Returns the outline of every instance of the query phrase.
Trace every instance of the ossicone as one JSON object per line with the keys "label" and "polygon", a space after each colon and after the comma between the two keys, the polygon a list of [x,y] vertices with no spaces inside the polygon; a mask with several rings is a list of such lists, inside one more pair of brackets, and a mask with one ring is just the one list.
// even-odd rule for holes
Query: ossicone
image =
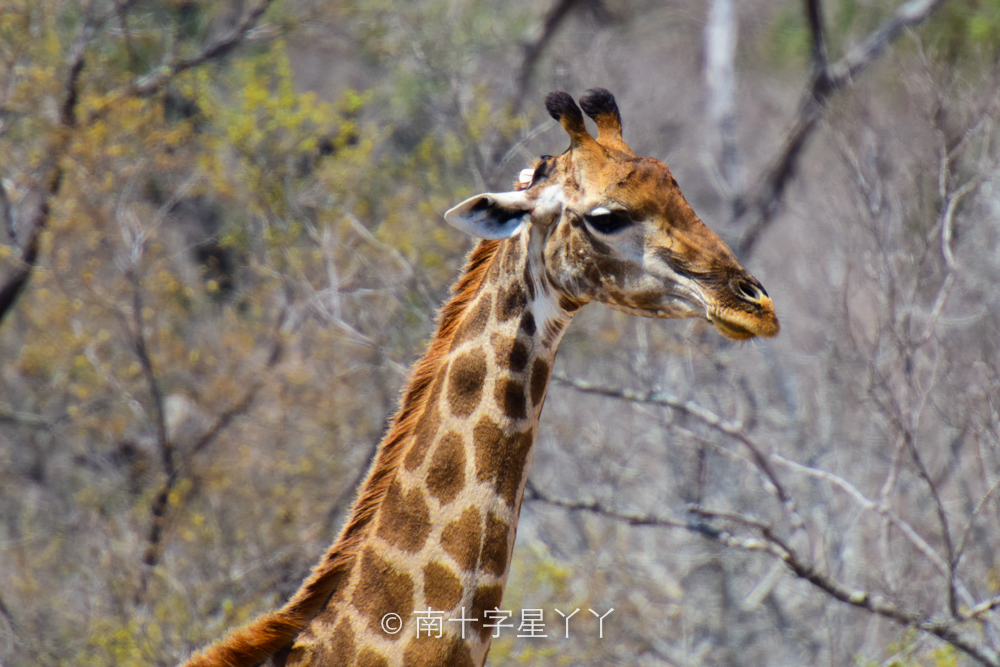
{"label": "ossicone", "polygon": [[580,99],[580,105],[585,113],[597,124],[599,132],[597,142],[606,148],[618,151],[634,157],[635,153],[631,149],[623,140],[621,115],[614,97],[606,88],[593,88],[586,91]]}
{"label": "ossicone", "polygon": [[571,139],[571,148],[593,140],[584,123],[583,113],[570,95],[563,91],[552,91],[545,97],[545,106],[550,115],[561,124]]}

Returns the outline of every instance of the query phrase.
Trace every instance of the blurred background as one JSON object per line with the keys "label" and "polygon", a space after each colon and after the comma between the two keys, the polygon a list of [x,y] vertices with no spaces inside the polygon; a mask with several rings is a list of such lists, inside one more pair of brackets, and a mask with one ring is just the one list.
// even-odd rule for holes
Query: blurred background
{"label": "blurred background", "polygon": [[[1000,562],[1000,171],[1000,2],[996,0],[667,0],[273,0],[0,0],[0,665],[171,665],[232,627],[285,602],[332,540],[390,417],[409,366],[423,353],[439,306],[473,242],[443,223],[442,212],[473,193],[507,189],[532,157],[564,151],[568,139],[543,110],[545,92],[605,86],[617,96],[629,145],[670,165],[691,205],[736,251],[773,298],[783,327],[777,339],[734,344],[702,322],[641,320],[592,305],[579,315],[564,337],[535,448],[505,608],[543,608],[549,633],[562,637],[562,613],[581,608],[566,638],[495,640],[490,665],[1000,665]],[[588,608],[605,614],[603,639]]]}

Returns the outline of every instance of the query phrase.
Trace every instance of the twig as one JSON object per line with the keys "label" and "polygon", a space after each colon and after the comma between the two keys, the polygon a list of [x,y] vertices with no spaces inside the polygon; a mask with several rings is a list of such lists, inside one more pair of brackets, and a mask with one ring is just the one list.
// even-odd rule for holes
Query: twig
{"label": "twig", "polygon": [[695,418],[715,430],[737,440],[747,448],[756,466],[763,474],[788,513],[793,530],[803,529],[805,525],[797,511],[794,499],[786,490],[774,472],[760,446],[745,434],[738,426],[722,420],[719,416],[709,410],[691,402],[683,401],[660,392],[641,393],[630,390],[602,386],[554,373],[553,379],[582,393],[589,393],[632,402],[670,408]]}
{"label": "twig", "polygon": [[[831,95],[847,85],[878,58],[903,31],[926,20],[946,0],[911,0],[896,10],[891,17],[867,36],[862,43],[836,62],[821,69],[815,69],[801,102],[794,122],[777,157],[765,172],[754,193],[735,205],[734,222],[746,221],[742,235],[734,247],[738,255],[745,257],[749,255],[764,231],[769,227],[782,203],[787,186],[795,176],[803,148],[825,114],[827,101]],[[815,65],[825,51],[825,43],[816,44],[815,39],[822,39],[821,20],[817,4],[815,24],[812,16],[814,0],[809,0],[806,5],[814,41],[813,54]]]}
{"label": "twig", "polygon": [[282,330],[287,319],[288,309],[284,307],[279,316],[270,353],[263,369],[255,374],[256,379],[233,406],[222,412],[198,439],[192,447],[185,461],[178,465],[174,464],[173,457],[174,450],[172,442],[169,446],[171,455],[171,465],[160,489],[156,495],[150,510],[151,518],[147,544],[143,557],[143,570],[135,596],[135,604],[141,604],[148,591],[150,577],[161,556],[163,548],[163,535],[165,531],[170,495],[176,487],[188,462],[214,442],[218,437],[233,420],[247,411],[252,404],[263,383],[263,372],[272,369],[279,361],[283,353]]}
{"label": "twig", "polygon": [[8,423],[36,427],[44,429],[50,429],[54,427],[55,422],[47,417],[27,412],[13,410],[9,405],[0,403],[0,423]]}
{"label": "twig", "polygon": [[544,18],[541,34],[533,41],[524,45],[522,63],[515,81],[515,91],[512,101],[512,114],[517,114],[524,100],[524,95],[541,55],[571,12],[579,6],[586,4],[591,5],[594,12],[606,16],[607,12],[599,0],[556,0]]}
{"label": "twig", "polygon": [[0,596],[0,616],[6,619],[10,629],[16,632],[18,629],[18,625],[5,602],[2,596]]}
{"label": "twig", "polygon": [[[770,547],[764,550],[783,560],[795,576],[807,581],[837,600],[890,619],[903,625],[916,628],[933,635],[963,651],[982,664],[992,667],[1000,666],[1000,655],[988,647],[975,644],[960,633],[952,623],[927,620],[923,614],[905,611],[881,597],[862,590],[851,590],[818,571],[811,565],[800,559],[795,552],[775,539],[768,526],[730,515],[719,515],[700,509],[699,514],[708,517],[718,517],[736,521],[758,529]],[[1000,600],[991,600],[976,607],[980,614],[1000,604]],[[739,542],[719,539],[726,546],[742,548]],[[710,531],[701,531],[705,535],[711,537]],[[754,546],[753,551],[763,550]]]}
{"label": "twig", "polygon": [[3,227],[10,242],[14,244],[17,240],[17,233],[11,204],[8,195],[7,190],[2,180],[0,180],[0,223]]}
{"label": "twig", "polygon": [[915,445],[914,439],[908,432],[904,436],[919,476],[927,485],[935,504],[947,557],[948,570],[947,575],[949,608],[953,616],[957,616],[959,610],[956,591],[956,574],[957,561],[946,512],[936,486],[930,476]]}
{"label": "twig", "polygon": [[806,12],[812,38],[812,53],[814,73],[822,73],[825,77],[828,65],[828,58],[824,32],[824,19],[821,0],[806,0]]}
{"label": "twig", "polygon": [[77,122],[76,113],[79,98],[78,88],[85,61],[86,47],[92,28],[90,17],[90,2],[82,10],[77,26],[77,32],[67,58],[67,75],[63,85],[63,98],[59,108],[59,126],[46,152],[43,185],[32,213],[25,226],[26,231],[18,262],[13,270],[0,285],[0,323],[1,325],[29,281],[38,256],[41,236],[49,221],[52,200],[58,195],[63,180],[64,172],[61,162],[71,143]]}
{"label": "twig", "polygon": [[815,478],[824,480],[839,488],[850,496],[863,508],[883,516],[899,529],[921,553],[925,555],[944,577],[949,577],[949,569],[947,564],[917,532],[911,525],[890,509],[884,503],[878,503],[868,498],[849,482],[843,478],[832,473],[803,465],[788,459],[778,454],[772,454],[771,458],[777,463],[788,468]]}
{"label": "twig", "polygon": [[227,33],[205,45],[199,53],[189,58],[181,58],[162,65],[155,71],[131,85],[127,91],[129,96],[146,97],[157,92],[178,75],[188,70],[203,64],[208,61],[222,58],[240,44],[256,26],[258,21],[274,0],[261,0]]}
{"label": "twig", "polygon": [[151,510],[150,530],[142,560],[143,568],[135,598],[136,605],[141,603],[148,589],[149,577],[158,560],[166,519],[166,514],[170,494],[178,478],[176,465],[174,444],[168,436],[166,427],[162,391],[148,351],[143,314],[142,288],[136,261],[131,264],[125,273],[133,287],[132,327],[126,327],[148,387],[153,408],[153,418],[156,436],[156,442],[166,480],[160,491],[154,499]]}
{"label": "twig", "polygon": [[[880,596],[858,589],[850,589],[831,579],[801,559],[788,544],[776,536],[769,525],[749,517],[699,508],[690,508],[691,514],[707,520],[722,520],[736,523],[761,534],[762,539],[742,537],[701,520],[687,523],[650,515],[643,516],[624,514],[611,510],[596,502],[569,501],[552,497],[542,492],[529,480],[525,488],[524,500],[542,503],[572,511],[584,511],[636,526],[662,527],[698,533],[727,547],[753,553],[767,553],[784,563],[796,577],[803,579],[837,600],[933,635],[963,651],[982,664],[991,667],[1000,667],[1000,655],[987,647],[977,645],[963,636],[952,623],[927,620],[923,614],[908,612],[892,604]],[[972,620],[1000,605],[1000,596],[977,605],[959,617],[959,621]]]}
{"label": "twig", "polygon": [[987,492],[981,499],[970,516],[961,538],[955,552],[956,567],[964,553],[965,546],[975,520],[986,506],[987,502],[1000,490],[1000,475]]}
{"label": "twig", "polygon": [[691,530],[693,526],[688,522],[684,522],[652,515],[629,515],[611,510],[596,502],[570,501],[553,497],[543,492],[529,479],[526,483],[523,500],[539,502],[564,509],[571,512],[582,511],[597,514],[623,522],[633,526],[653,526]]}

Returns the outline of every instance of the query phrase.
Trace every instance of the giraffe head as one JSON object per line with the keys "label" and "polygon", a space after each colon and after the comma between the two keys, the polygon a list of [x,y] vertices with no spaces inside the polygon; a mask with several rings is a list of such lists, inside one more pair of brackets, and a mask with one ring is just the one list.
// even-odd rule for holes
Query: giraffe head
{"label": "giraffe head", "polygon": [[759,282],[740,265],[731,249],[700,220],[686,201],[668,167],[654,158],[639,158],[622,139],[620,114],[613,96],[600,87],[586,92],[579,104],[600,130],[596,139],[586,129],[582,111],[566,92],[549,93],[545,107],[570,135],[570,148],[559,156],[542,156],[532,169],[523,170],[513,192],[478,194],[445,213],[448,223],[480,238],[501,239],[529,233],[529,262],[539,263],[532,272],[543,290],[552,291],[562,309],[571,311],[592,300],[626,312],[651,317],[709,319],[724,336],[739,340],[777,335],[780,327],[771,300]]}

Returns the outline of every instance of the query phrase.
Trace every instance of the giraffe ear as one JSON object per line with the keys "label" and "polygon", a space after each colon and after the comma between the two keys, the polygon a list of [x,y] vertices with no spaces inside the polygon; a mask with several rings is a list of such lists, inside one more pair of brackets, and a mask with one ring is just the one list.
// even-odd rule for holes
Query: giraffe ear
{"label": "giraffe ear", "polygon": [[523,191],[482,194],[468,199],[446,212],[444,217],[449,224],[472,236],[485,239],[505,239],[514,236],[528,225],[534,205],[525,195]]}

